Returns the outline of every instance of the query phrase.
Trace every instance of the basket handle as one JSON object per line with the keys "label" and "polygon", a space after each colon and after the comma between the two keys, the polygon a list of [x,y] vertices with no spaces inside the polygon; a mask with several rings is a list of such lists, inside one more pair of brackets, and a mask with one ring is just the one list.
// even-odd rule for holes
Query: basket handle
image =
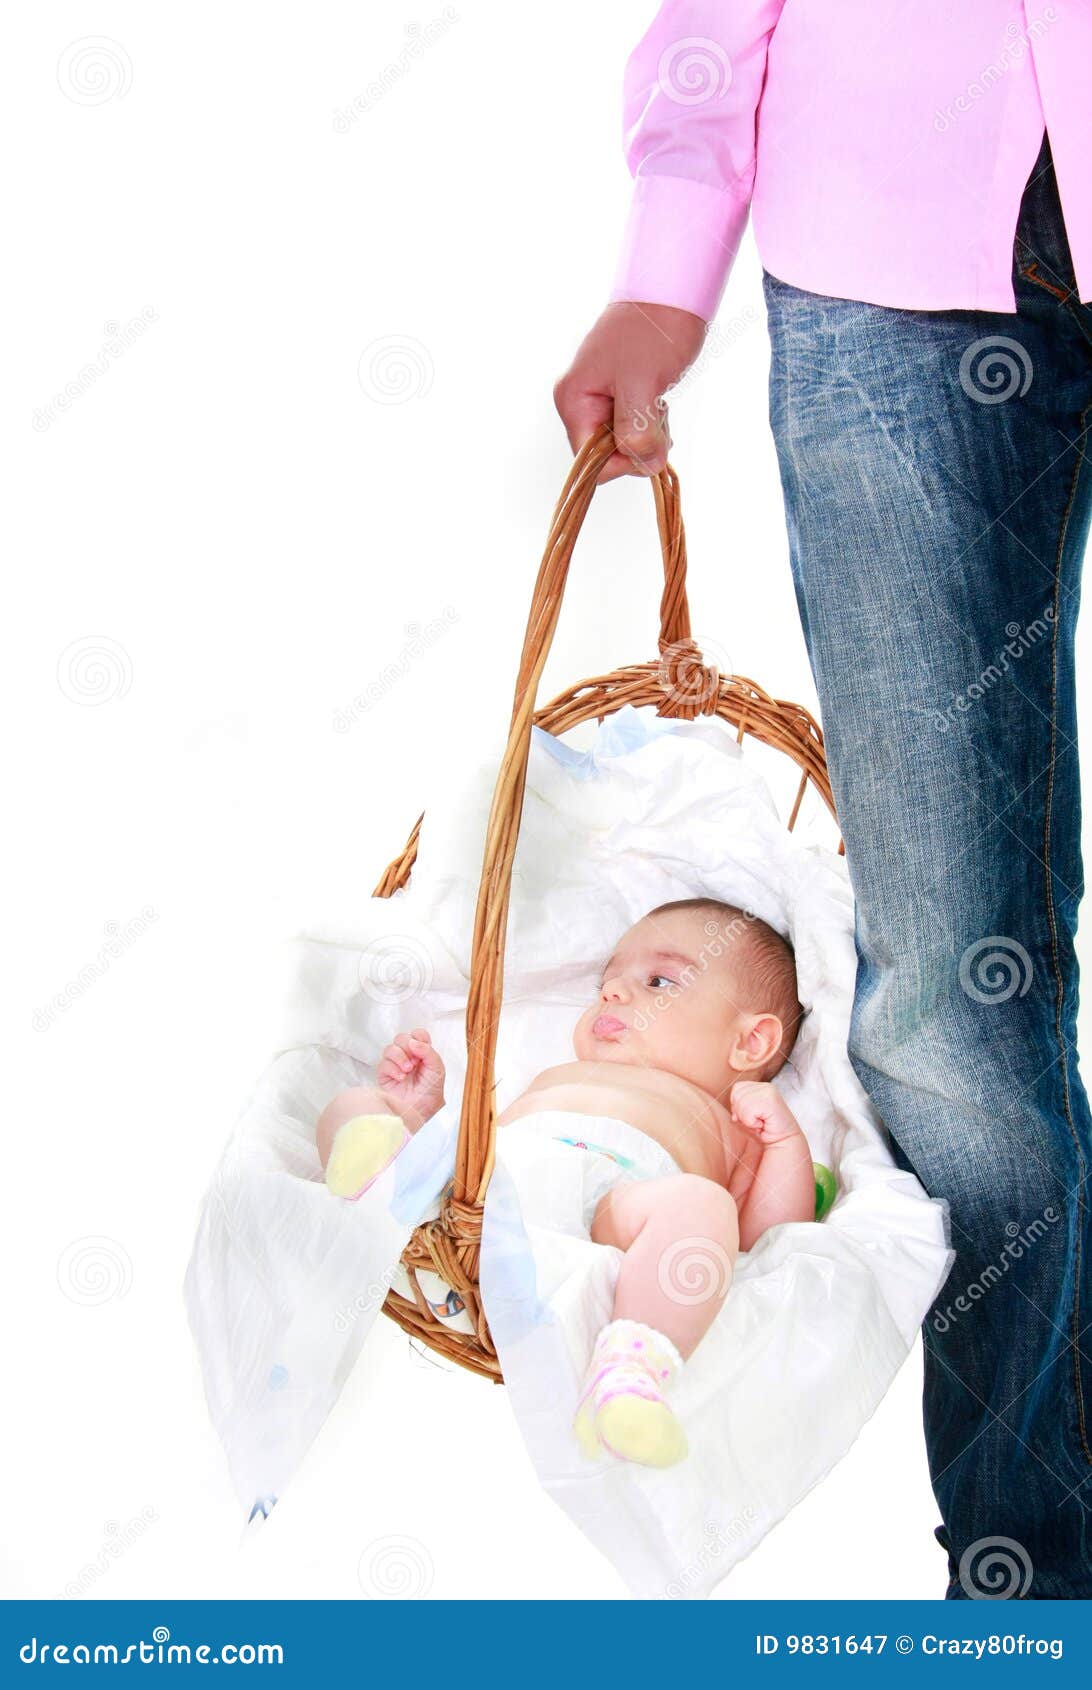
{"label": "basket handle", "polygon": [[[494,1060],[503,987],[503,962],[513,862],[521,817],[538,683],[552,644],[574,545],[596,488],[598,474],[616,448],[610,424],[603,424],[577,452],[555,510],[534,590],[517,681],[508,740],[497,779],[487,827],[482,872],[475,916],[466,1020],[467,1066],[460,1119],[452,1207],[473,1232],[473,1206],[483,1204],[493,1166],[496,1132]],[[689,718],[715,708],[717,676],[702,667],[700,650],[691,639],[686,584],[686,550],[677,476],[669,464],[652,479],[664,566],[664,586],[660,607],[659,645],[664,701],[658,713]]]}

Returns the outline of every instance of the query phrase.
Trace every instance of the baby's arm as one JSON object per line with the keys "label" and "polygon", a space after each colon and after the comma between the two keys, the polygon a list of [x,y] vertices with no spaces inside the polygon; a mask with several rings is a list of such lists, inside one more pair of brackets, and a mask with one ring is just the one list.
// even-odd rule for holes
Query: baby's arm
{"label": "baby's arm", "polygon": [[326,1168],[336,1134],[346,1122],[361,1115],[390,1114],[398,1117],[410,1133],[414,1133],[444,1105],[444,1066],[425,1029],[417,1029],[410,1033],[400,1033],[384,1051],[377,1068],[378,1086],[355,1086],[338,1093],[324,1109],[317,1122],[316,1139],[321,1165]]}
{"label": "baby's arm", "polygon": [[768,1227],[783,1222],[815,1219],[815,1176],[810,1147],[798,1123],[776,1088],[767,1083],[744,1081],[734,1085],[728,1102],[734,1118],[763,1143],[763,1154],[752,1185],[739,1208],[739,1250],[748,1251]]}

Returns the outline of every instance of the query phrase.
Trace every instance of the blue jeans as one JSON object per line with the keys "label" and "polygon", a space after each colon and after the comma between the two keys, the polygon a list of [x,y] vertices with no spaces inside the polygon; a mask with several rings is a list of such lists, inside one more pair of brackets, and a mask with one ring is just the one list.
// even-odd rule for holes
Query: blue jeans
{"label": "blue jeans", "polygon": [[1077,1066],[1075,924],[1083,886],[1073,643],[1092,491],[1086,429],[1092,400],[1092,305],[1080,305],[1046,136],[1022,199],[1013,250],[1017,315],[965,310],[914,311],[807,293],[763,272],[771,344],[770,413],[784,493],[793,577],[821,710],[832,782],[856,898],[857,978],[849,1045],[853,1066],[891,1136],[894,1159],[950,1205],[955,1266],[923,1325],[925,1439],[949,1571],[948,1597],[1092,1598],[1092,1231],[1089,1224],[1092,1120]]}

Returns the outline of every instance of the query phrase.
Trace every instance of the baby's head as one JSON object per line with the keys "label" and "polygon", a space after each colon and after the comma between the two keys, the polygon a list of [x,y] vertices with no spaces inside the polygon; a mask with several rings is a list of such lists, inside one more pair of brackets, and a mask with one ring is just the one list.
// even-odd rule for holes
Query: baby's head
{"label": "baby's head", "polygon": [[678,1074],[723,1100],[733,1083],[742,1078],[768,1080],[783,1066],[793,1046],[802,1016],[792,949],[769,925],[744,910],[705,897],[673,901],[653,910],[622,935],[603,971],[598,1000],[582,1015],[573,1035],[577,1059],[639,1065]]}

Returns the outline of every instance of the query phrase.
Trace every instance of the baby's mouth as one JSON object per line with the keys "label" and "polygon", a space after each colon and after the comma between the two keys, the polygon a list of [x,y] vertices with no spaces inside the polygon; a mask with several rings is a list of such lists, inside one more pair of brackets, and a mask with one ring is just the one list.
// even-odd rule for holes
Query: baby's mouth
{"label": "baby's mouth", "polygon": [[626,1024],[613,1015],[604,1013],[599,1015],[593,1024],[592,1031],[594,1037],[601,1039],[615,1040],[627,1031]]}

